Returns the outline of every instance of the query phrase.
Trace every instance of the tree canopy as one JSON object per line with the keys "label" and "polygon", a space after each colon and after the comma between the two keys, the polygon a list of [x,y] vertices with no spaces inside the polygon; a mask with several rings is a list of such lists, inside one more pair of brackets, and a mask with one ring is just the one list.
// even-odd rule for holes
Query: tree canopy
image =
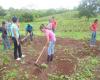
{"label": "tree canopy", "polygon": [[100,0],[82,0],[80,4],[78,9],[79,11],[79,17],[86,16],[88,19],[93,16],[96,16],[97,12],[99,12],[100,4]]}

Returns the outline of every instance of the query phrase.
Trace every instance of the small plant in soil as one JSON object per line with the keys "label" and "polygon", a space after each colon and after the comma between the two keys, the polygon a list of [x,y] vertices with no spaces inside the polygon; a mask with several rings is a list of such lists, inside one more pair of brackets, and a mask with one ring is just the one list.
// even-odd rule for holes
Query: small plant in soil
{"label": "small plant in soil", "polygon": [[51,74],[48,74],[49,78],[49,80],[70,80],[68,76],[64,75]]}
{"label": "small plant in soil", "polygon": [[6,73],[3,77],[3,80],[16,80],[18,72],[16,70],[12,70],[10,71],[6,71]]}
{"label": "small plant in soil", "polygon": [[48,67],[48,65],[44,63],[39,66],[43,69],[47,69]]}
{"label": "small plant in soil", "polygon": [[8,56],[6,54],[2,56],[2,60],[4,66],[5,65],[9,64],[10,61]]}

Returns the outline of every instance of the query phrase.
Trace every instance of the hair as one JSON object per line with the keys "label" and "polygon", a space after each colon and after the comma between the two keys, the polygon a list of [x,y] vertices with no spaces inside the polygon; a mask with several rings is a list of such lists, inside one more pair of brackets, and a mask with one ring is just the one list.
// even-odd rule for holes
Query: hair
{"label": "hair", "polygon": [[95,19],[94,22],[95,23],[99,20],[97,19]]}
{"label": "hair", "polygon": [[40,30],[44,29],[45,27],[45,25],[43,24],[40,25]]}
{"label": "hair", "polygon": [[17,17],[15,15],[12,19],[12,20],[15,24],[17,21]]}
{"label": "hair", "polygon": [[5,25],[7,23],[4,21],[2,21],[2,25]]}

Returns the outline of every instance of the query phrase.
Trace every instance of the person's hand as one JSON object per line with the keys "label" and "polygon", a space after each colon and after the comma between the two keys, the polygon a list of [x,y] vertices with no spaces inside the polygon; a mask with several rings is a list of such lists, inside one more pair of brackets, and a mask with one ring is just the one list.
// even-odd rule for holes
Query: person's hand
{"label": "person's hand", "polygon": [[17,45],[19,46],[19,41],[17,41]]}

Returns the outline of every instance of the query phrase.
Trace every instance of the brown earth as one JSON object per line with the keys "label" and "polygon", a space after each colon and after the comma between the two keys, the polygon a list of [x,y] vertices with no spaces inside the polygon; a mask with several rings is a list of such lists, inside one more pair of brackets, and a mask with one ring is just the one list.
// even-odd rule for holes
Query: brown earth
{"label": "brown earth", "polygon": [[[53,74],[53,73],[66,75],[70,75],[75,72],[74,71],[77,65],[77,59],[79,59],[83,58],[89,54],[84,54],[87,52],[85,51],[84,50],[85,46],[84,48],[85,43],[84,41],[68,39],[64,38],[57,38],[55,49],[55,54],[53,62],[52,62],[48,64],[48,68],[44,69],[42,69],[34,65],[35,62],[40,53],[43,48],[43,47],[45,44],[45,38],[43,37],[35,37],[33,41],[34,42],[27,42],[22,45],[22,50],[23,54],[27,55],[25,56],[27,57],[23,58],[21,62],[19,61],[15,61],[13,58],[13,51],[9,51],[8,55],[11,57],[10,64],[9,64],[6,66],[8,70],[13,69],[15,68],[14,64],[17,64],[17,68],[16,68],[19,72],[20,70],[19,78],[14,80],[21,80],[22,75],[20,74],[25,74],[27,72],[29,75],[28,79],[25,80],[33,80],[31,79],[35,76],[37,76],[38,79],[36,80],[48,80],[48,74]],[[43,54],[40,59],[38,63],[39,64],[46,63],[47,61],[46,62],[47,56],[47,48],[46,48],[43,53]],[[99,50],[94,53],[96,53],[100,52],[100,50]],[[95,49],[90,49],[93,50],[95,51]],[[23,78],[22,80],[24,80]]]}

